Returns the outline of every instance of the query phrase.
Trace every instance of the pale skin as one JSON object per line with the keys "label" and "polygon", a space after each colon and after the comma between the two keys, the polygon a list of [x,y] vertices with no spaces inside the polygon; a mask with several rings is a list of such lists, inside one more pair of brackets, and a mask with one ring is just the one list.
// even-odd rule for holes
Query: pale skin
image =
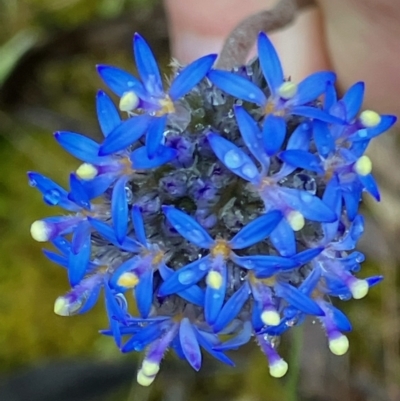
{"label": "pale skin", "polygon": [[[366,102],[364,106],[382,113],[400,115],[400,65],[400,0],[317,0],[318,8],[310,8],[300,13],[293,25],[271,35],[281,57],[286,75],[291,76],[293,81],[298,81],[312,72],[323,69],[332,69],[337,73],[339,90],[343,91],[355,82],[362,80],[366,82]],[[209,53],[219,52],[226,37],[237,24],[247,16],[272,7],[277,0],[164,0],[168,16],[170,33],[172,40],[172,53],[181,63],[187,63],[200,56]]]}

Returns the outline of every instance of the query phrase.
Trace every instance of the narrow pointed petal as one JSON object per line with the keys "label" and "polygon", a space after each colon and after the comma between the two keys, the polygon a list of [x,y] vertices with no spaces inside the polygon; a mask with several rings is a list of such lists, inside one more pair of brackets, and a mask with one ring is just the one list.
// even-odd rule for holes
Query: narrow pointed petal
{"label": "narrow pointed petal", "polygon": [[262,139],[262,133],[258,125],[255,121],[245,109],[241,106],[234,106],[234,109],[237,122],[241,135],[247,147],[255,158],[267,169],[269,165],[269,159],[266,154],[263,148]]}
{"label": "narrow pointed petal", "polygon": [[351,323],[345,314],[341,311],[332,305],[330,305],[330,309],[333,314],[333,319],[339,331],[351,331],[352,327]]}
{"label": "narrow pointed petal", "polygon": [[230,298],[225,304],[222,309],[216,321],[213,326],[213,329],[215,333],[219,332],[223,329],[238,315],[249,296],[250,290],[249,286],[247,282],[245,282]]}
{"label": "narrow pointed petal", "polygon": [[270,269],[271,271],[276,272],[281,269],[289,269],[298,266],[298,262],[290,258],[283,257],[279,256],[265,255],[238,256],[233,254],[235,256],[231,256],[232,261],[244,268],[250,270],[256,270],[256,275],[259,272]]}
{"label": "narrow pointed petal", "polygon": [[[77,253],[71,251],[69,255],[68,262],[68,275],[70,284],[72,287],[79,284],[84,277],[86,273],[87,269],[89,265],[91,253],[91,244],[90,231],[89,234],[81,240],[79,240],[80,244],[79,249]],[[76,229],[73,238],[73,242],[74,244],[74,239],[81,235],[80,229],[82,226],[82,231],[87,234],[87,232],[85,229],[84,224],[81,223]]]}
{"label": "narrow pointed petal", "polygon": [[296,252],[296,245],[294,231],[290,226],[286,219],[282,219],[276,228],[272,232],[270,236],[270,240],[274,246],[282,256],[287,257],[293,256]]}
{"label": "narrow pointed petal", "polygon": [[[322,199],[327,206],[336,213],[337,216],[340,216],[341,212],[342,204],[342,199],[341,192],[338,180],[335,174],[328,183],[324,192],[323,198]],[[326,223],[322,225],[322,228],[324,233],[325,241],[329,242],[333,240],[333,239],[337,233],[339,222],[339,218],[337,221],[330,223]]]}
{"label": "narrow pointed petal", "polygon": [[240,331],[238,335],[231,339],[219,345],[213,347],[214,350],[220,351],[233,350],[237,349],[241,346],[248,343],[250,341],[252,334],[252,330],[251,323],[249,322],[245,322],[244,325],[243,329]]}
{"label": "narrow pointed petal", "polygon": [[325,92],[328,83],[333,84],[336,80],[336,75],[332,72],[324,71],[320,71],[310,75],[298,84],[298,88],[297,93],[294,99],[293,99],[298,105],[302,105],[310,102],[316,100],[319,96]]}
{"label": "narrow pointed petal", "polygon": [[322,247],[318,247],[316,248],[308,249],[304,251],[298,253],[291,258],[299,265],[302,265],[307,263],[311,261],[320,254],[325,249]]}
{"label": "narrow pointed petal", "polygon": [[235,174],[249,182],[256,183],[260,176],[259,172],[256,166],[249,156],[242,151],[242,150],[232,143],[219,135],[210,132],[207,137],[210,145],[215,154],[224,165]]}
{"label": "narrow pointed petal", "polygon": [[126,187],[127,182],[129,177],[124,176],[118,179],[113,188],[111,203],[111,213],[113,224],[116,235],[117,240],[121,245],[127,233],[128,221],[128,205]]}
{"label": "narrow pointed petal", "polygon": [[152,118],[147,115],[141,115],[139,116],[132,117],[118,125],[105,139],[101,146],[98,153],[102,156],[111,154],[125,149],[131,145],[139,139],[145,133],[148,128]]}
{"label": "narrow pointed petal", "polygon": [[322,167],[321,167],[319,158],[313,154],[307,151],[295,149],[291,149],[293,150],[288,150],[280,152],[278,156],[281,160],[290,165],[300,168],[318,173],[323,175],[324,171]]}
{"label": "narrow pointed petal", "polygon": [[164,116],[158,117],[153,118],[148,127],[146,135],[146,144],[147,154],[149,159],[153,159],[155,156],[162,143],[164,135],[166,123],[168,115],[166,113]]}
{"label": "narrow pointed petal", "polygon": [[358,176],[361,182],[364,187],[375,199],[375,200],[380,201],[380,194],[378,186],[372,174],[369,174],[365,176],[358,175],[360,176]]}
{"label": "narrow pointed petal", "polygon": [[103,174],[92,179],[88,181],[86,180],[81,180],[80,182],[89,199],[94,199],[106,192],[108,188],[112,185],[116,178],[114,174]]}
{"label": "narrow pointed petal", "polygon": [[277,210],[274,210],[263,215],[257,218],[248,224],[237,233],[232,239],[229,243],[232,249],[243,249],[255,244],[263,240],[272,232],[282,219],[283,216],[281,212]]}
{"label": "narrow pointed petal", "polygon": [[141,147],[135,150],[131,153],[130,158],[133,168],[138,170],[155,168],[168,163],[174,159],[175,159],[177,155],[177,150],[161,145],[158,149],[156,154],[151,158],[148,157],[148,151],[146,147]]}
{"label": "narrow pointed petal", "polygon": [[180,292],[190,287],[195,284],[199,281],[207,274],[209,267],[209,258],[208,256],[197,260],[181,268],[177,271],[161,285],[158,294],[161,297]]}
{"label": "narrow pointed petal", "polygon": [[313,133],[314,139],[318,152],[321,156],[326,157],[335,150],[335,141],[326,123],[318,120],[313,120]]}
{"label": "narrow pointed petal", "polygon": [[[148,345],[158,339],[161,335],[161,329],[162,325],[158,321],[145,327],[143,327],[135,334],[122,346],[121,351],[125,353],[133,351],[141,351]],[[165,325],[167,330],[169,325]]]}
{"label": "narrow pointed petal", "polygon": [[317,267],[313,269],[300,286],[299,289],[300,292],[308,296],[310,296],[315,289],[319,282],[321,278],[321,270],[317,265]]}
{"label": "narrow pointed petal", "polygon": [[290,136],[288,143],[286,147],[286,150],[296,149],[303,150],[307,151],[309,149],[311,137],[311,130],[312,126],[309,122],[305,122],[300,124]]}
{"label": "narrow pointed petal", "polygon": [[129,252],[136,253],[140,252],[142,249],[141,245],[136,241],[131,238],[127,237],[123,240],[122,244],[119,244],[116,237],[114,229],[109,225],[105,223],[98,220],[92,218],[88,218],[89,222],[92,226],[102,237],[108,241],[124,250]]}
{"label": "narrow pointed petal", "polygon": [[265,105],[267,100],[265,95],[260,88],[259,88],[253,83],[248,79],[230,72],[218,70],[211,70],[207,75],[211,82],[217,87],[228,94],[237,98],[243,100],[253,103],[255,103],[260,106]]}
{"label": "narrow pointed petal", "polygon": [[153,273],[152,269],[145,272],[140,278],[139,282],[135,288],[135,294],[137,306],[140,313],[141,317],[147,318],[150,312],[152,304],[153,298]]}
{"label": "narrow pointed petal", "polygon": [[209,249],[214,243],[214,241],[205,229],[195,220],[191,217],[185,213],[173,207],[169,206],[163,206],[162,209],[166,217],[169,222],[179,234],[189,241],[200,247]]}
{"label": "narrow pointed petal", "polygon": [[275,286],[275,291],[277,295],[285,299],[288,303],[296,308],[301,311],[307,314],[319,316],[324,316],[324,313],[317,303],[293,286],[289,284],[285,283],[277,283]]}
{"label": "narrow pointed petal", "polygon": [[100,127],[102,132],[105,137],[117,127],[121,123],[121,119],[119,115],[118,111],[111,99],[104,91],[100,90],[97,94],[96,101],[97,115]]}
{"label": "narrow pointed petal", "polygon": [[306,191],[288,188],[280,188],[280,192],[281,190],[287,205],[295,210],[300,212],[305,218],[313,221],[328,222],[334,222],[337,218],[336,213],[324,203],[321,199],[314,195],[313,195]]}
{"label": "narrow pointed petal", "polygon": [[83,135],[67,131],[60,131],[53,134],[58,143],[69,153],[80,160],[89,163],[96,164],[100,164],[103,162],[103,158],[98,156],[100,145],[91,139]]}
{"label": "narrow pointed petal", "polygon": [[276,154],[282,146],[286,136],[286,125],[285,120],[281,117],[277,117],[271,114],[265,118],[263,126],[263,142],[264,148],[268,156],[272,156]]}
{"label": "narrow pointed petal", "polygon": [[211,54],[200,58],[196,60],[184,68],[176,77],[172,83],[169,91],[169,95],[172,100],[175,101],[179,99],[185,95],[203,79],[211,68],[217,56],[216,54]]}
{"label": "narrow pointed petal", "polygon": [[91,227],[88,221],[84,220],[82,220],[76,227],[74,231],[71,243],[70,252],[76,254],[80,252],[81,248],[85,243],[90,235],[91,231]]}
{"label": "narrow pointed petal", "polygon": [[216,359],[230,366],[235,366],[234,362],[224,354],[218,350],[214,350],[214,345],[210,340],[210,338],[211,334],[199,330],[194,327],[196,334],[197,339],[201,347],[205,349],[208,353]]}
{"label": "narrow pointed petal", "polygon": [[368,283],[369,287],[375,286],[376,285],[380,283],[384,278],[383,276],[373,276],[366,279],[366,280]]}
{"label": "narrow pointed petal", "polygon": [[328,112],[331,108],[337,101],[337,95],[336,91],[335,86],[333,83],[329,82],[328,81],[324,98],[324,110]]}
{"label": "narrow pointed petal", "polygon": [[65,268],[68,268],[68,259],[64,256],[58,254],[52,251],[45,249],[42,250],[42,251],[47,258],[53,262]]}
{"label": "narrow pointed petal", "polygon": [[361,197],[362,190],[360,186],[353,186],[353,190],[342,190],[342,196],[343,196],[346,208],[347,216],[351,222],[352,221],[353,221],[356,216],[357,216],[359,204]]}
{"label": "narrow pointed petal", "polygon": [[134,53],[136,66],[138,70],[140,76],[145,87],[149,94],[155,95],[159,94],[163,92],[162,82],[160,72],[152,51],[147,43],[142,36],[135,32],[134,39]]}
{"label": "narrow pointed petal", "polygon": [[91,208],[90,198],[89,198],[88,194],[85,189],[84,185],[82,185],[81,181],[77,178],[75,174],[70,174],[70,192],[68,195],[68,199],[69,199],[74,202],[81,207],[85,209],[90,210]]}
{"label": "narrow pointed petal", "polygon": [[345,104],[346,114],[346,121],[352,121],[357,115],[361,108],[364,98],[365,85],[364,82],[357,82],[348,89],[341,100]]}
{"label": "narrow pointed petal", "polygon": [[201,368],[202,358],[199,344],[194,330],[188,318],[184,317],[180,324],[179,333],[180,343],[182,347],[182,350],[187,360],[192,367],[197,371]]}
{"label": "narrow pointed petal", "polygon": [[[219,283],[217,288],[209,283],[208,282],[208,276],[206,281],[207,283],[205,294],[204,313],[206,322],[211,326],[216,320],[221,310],[225,297],[227,285],[227,271],[226,264],[224,260],[217,261],[213,259],[212,263],[212,267],[209,272],[209,274],[213,274],[215,272],[221,277],[222,281]],[[218,262],[218,266],[214,265]]]}
{"label": "narrow pointed petal", "polygon": [[111,66],[103,65],[98,65],[97,70],[100,76],[108,87],[118,96],[121,97],[125,92],[129,91],[133,91],[140,97],[145,97],[145,91],[143,86],[141,82],[135,77],[129,73],[119,68]]}
{"label": "narrow pointed petal", "polygon": [[91,310],[96,304],[99,298],[102,286],[100,285],[96,285],[90,293],[83,307],[79,310],[79,314],[83,314]]}
{"label": "narrow pointed petal", "polygon": [[291,114],[310,118],[334,124],[343,124],[344,122],[343,120],[337,117],[333,116],[326,112],[322,110],[318,109],[314,107],[304,106],[296,106],[291,108],[290,112]]}
{"label": "narrow pointed petal", "polygon": [[258,53],[261,67],[264,76],[267,81],[269,89],[271,90],[271,94],[275,96],[278,89],[282,84],[284,80],[284,77],[281,63],[278,55],[272,43],[264,32],[260,32],[258,39]]}
{"label": "narrow pointed petal", "polygon": [[140,209],[136,204],[132,208],[132,220],[135,231],[136,237],[141,244],[146,247],[147,247],[147,240],[144,225],[143,219],[141,214]]}

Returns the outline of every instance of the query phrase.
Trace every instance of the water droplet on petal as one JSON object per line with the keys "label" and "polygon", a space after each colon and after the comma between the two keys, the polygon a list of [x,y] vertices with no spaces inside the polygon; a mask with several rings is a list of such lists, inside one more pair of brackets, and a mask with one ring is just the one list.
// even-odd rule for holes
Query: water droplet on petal
{"label": "water droplet on petal", "polygon": [[205,263],[200,263],[199,266],[199,270],[204,271],[207,269],[207,264]]}
{"label": "water droplet on petal", "polygon": [[257,176],[258,175],[258,171],[256,167],[252,164],[248,163],[242,167],[242,173],[247,177],[251,179]]}
{"label": "water droplet on petal", "polygon": [[301,192],[300,196],[301,200],[307,203],[309,203],[313,200],[313,196],[308,192],[304,191],[305,192]]}
{"label": "water droplet on petal", "polygon": [[231,149],[226,153],[224,157],[224,161],[225,165],[229,168],[237,168],[243,165],[244,161],[241,156],[239,152],[233,149]]}
{"label": "water droplet on petal", "polygon": [[192,283],[194,276],[194,272],[190,270],[185,270],[187,271],[183,271],[178,274],[178,281],[183,285],[187,285]]}
{"label": "water droplet on petal", "polygon": [[53,189],[48,191],[43,195],[43,197],[44,201],[49,205],[54,206],[58,204],[60,200],[61,195],[59,190]]}

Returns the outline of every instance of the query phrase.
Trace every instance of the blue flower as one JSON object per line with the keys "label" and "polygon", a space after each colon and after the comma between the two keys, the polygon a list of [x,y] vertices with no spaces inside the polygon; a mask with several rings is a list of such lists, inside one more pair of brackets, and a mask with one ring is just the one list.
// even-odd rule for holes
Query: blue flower
{"label": "blue flower", "polygon": [[133,143],[146,131],[146,149],[149,158],[153,158],[156,154],[162,141],[168,116],[176,112],[176,102],[182,98],[204,78],[216,59],[216,55],[207,55],[193,62],[179,72],[171,83],[169,91],[165,92],[162,84],[161,75],[152,51],[146,42],[138,33],[134,35],[134,52],[136,64],[141,80],[117,68],[108,66],[98,66],[98,71],[103,80],[116,95],[120,96],[120,110],[130,112],[136,109],[147,113],[141,116],[131,118],[133,126],[142,124],[145,129],[125,131],[124,142],[120,142],[120,132],[112,132],[106,139],[101,147],[101,154],[110,154],[126,147],[126,142]]}
{"label": "blue flower", "polygon": [[[263,91],[248,79],[239,75],[225,71],[211,70],[207,76],[214,84],[225,92],[239,99],[254,103],[262,108],[266,117],[263,130],[268,132],[270,125],[280,124],[281,130],[285,127],[284,117],[290,115],[296,115],[313,118],[332,123],[340,123],[341,120],[317,108],[308,105],[325,92],[327,85],[335,83],[336,77],[333,72],[319,72],[312,74],[297,85],[290,81],[285,81],[281,63],[273,45],[265,33],[260,32],[257,43],[259,59],[262,71],[268,85],[269,94],[265,95]],[[274,117],[275,122],[270,121]]]}
{"label": "blue flower", "polygon": [[247,225],[229,241],[221,238],[212,239],[205,229],[190,216],[172,207],[164,206],[163,210],[166,217],[170,223],[185,239],[203,249],[209,249],[210,254],[195,261],[181,268],[163,283],[159,290],[159,295],[164,296],[178,292],[189,288],[206,276],[206,289],[204,306],[205,320],[211,325],[216,321],[224,302],[227,285],[227,260],[235,260],[235,255],[233,251],[247,248],[265,239],[281,220],[282,216],[280,212],[274,211],[259,217]]}

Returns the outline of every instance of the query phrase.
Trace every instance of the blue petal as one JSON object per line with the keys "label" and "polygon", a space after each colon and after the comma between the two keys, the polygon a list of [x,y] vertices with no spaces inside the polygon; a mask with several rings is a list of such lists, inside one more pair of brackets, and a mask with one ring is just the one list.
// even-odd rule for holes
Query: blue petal
{"label": "blue petal", "polygon": [[218,360],[226,364],[231,366],[235,366],[234,362],[229,358],[221,352],[218,351],[213,349],[213,345],[209,340],[211,334],[198,330],[194,327],[196,334],[197,339],[200,345],[212,356]]}
{"label": "blue petal", "polygon": [[162,328],[168,329],[172,324],[168,321],[166,322],[156,322],[144,327],[138,332],[131,337],[123,346],[120,350],[124,353],[132,351],[141,351],[148,345],[156,340],[163,334]]}
{"label": "blue petal", "polygon": [[369,287],[375,286],[376,285],[381,282],[384,278],[383,276],[373,276],[366,279],[366,280],[368,283]]}
{"label": "blue petal", "polygon": [[95,164],[100,164],[108,159],[98,156],[100,145],[91,139],[87,137],[80,134],[75,133],[66,131],[60,131],[53,134],[58,143],[68,152],[75,157],[85,162]]}
{"label": "blue petal", "polygon": [[313,134],[315,143],[319,154],[326,158],[329,154],[335,150],[335,141],[326,123],[318,120],[313,120]]}
{"label": "blue petal", "polygon": [[244,325],[243,329],[240,331],[238,335],[231,339],[219,345],[213,347],[214,350],[221,351],[236,349],[237,349],[241,346],[248,343],[250,341],[252,334],[252,327],[250,322],[245,322]]}
{"label": "blue petal", "polygon": [[121,97],[125,92],[129,91],[133,91],[141,98],[145,97],[146,93],[141,82],[135,77],[129,73],[119,68],[111,66],[103,65],[98,65],[97,68],[98,73],[105,83],[117,96]]}
{"label": "blue petal", "polygon": [[173,207],[169,206],[163,206],[162,209],[166,217],[169,222],[179,234],[189,241],[200,247],[209,249],[214,243],[214,241],[205,229],[195,220],[191,217],[185,213]]}
{"label": "blue petal", "polygon": [[333,105],[337,102],[337,95],[335,87],[333,83],[329,82],[328,81],[326,88],[324,99],[324,110],[329,112],[329,111]]}
{"label": "blue petal", "polygon": [[58,254],[52,251],[46,250],[48,249],[43,249],[43,252],[48,259],[57,264],[65,268],[68,268],[68,259],[64,256]]}
{"label": "blue petal", "polygon": [[281,221],[272,233],[271,232],[270,239],[274,246],[282,256],[289,257],[296,253],[296,247],[295,236],[293,230],[290,226],[286,219],[282,219]]}
{"label": "blue petal", "polygon": [[150,159],[146,147],[141,147],[135,150],[131,153],[130,158],[133,168],[138,170],[155,168],[165,164],[171,161],[176,158],[177,154],[177,150],[164,146],[159,146],[157,153],[154,157]]}
{"label": "blue petal", "polygon": [[207,75],[211,82],[217,87],[230,95],[242,100],[257,104],[261,106],[265,105],[267,100],[265,95],[260,88],[259,88],[253,83],[248,79],[230,72],[218,70],[211,70]]}
{"label": "blue petal", "polygon": [[268,156],[276,154],[281,147],[285,139],[286,133],[286,125],[285,120],[281,117],[277,117],[271,114],[265,118],[263,126],[263,140],[264,148]]}
{"label": "blue petal", "polygon": [[169,95],[172,100],[175,101],[184,96],[203,79],[211,68],[217,56],[216,54],[211,54],[200,58],[196,60],[187,66],[181,71],[178,74],[172,83],[169,91]]}
{"label": "blue petal", "polygon": [[194,330],[188,318],[181,319],[179,333],[180,343],[182,347],[182,350],[187,360],[192,367],[197,371],[200,369],[202,361],[202,357],[199,344]]}
{"label": "blue petal", "polygon": [[321,199],[314,195],[313,195],[306,191],[282,187],[281,186],[280,191],[282,193],[282,197],[289,207],[300,212],[305,218],[313,221],[328,222],[334,222],[337,218],[336,213],[327,206]]}
{"label": "blue petal", "polygon": [[232,261],[242,267],[246,269],[252,270],[252,269],[256,270],[256,274],[258,277],[258,272],[264,272],[264,270],[270,270],[275,272],[281,269],[289,269],[298,266],[298,262],[288,258],[278,256],[266,255],[237,256],[234,253],[231,257]]}
{"label": "blue petal", "polygon": [[302,265],[307,263],[311,261],[320,254],[325,249],[322,247],[318,247],[316,248],[308,249],[298,253],[291,258],[297,263],[297,264]]}
{"label": "blue petal", "polygon": [[95,219],[89,217],[88,220],[92,226],[103,238],[122,249],[129,252],[135,253],[140,252],[142,248],[139,243],[132,239],[133,238],[126,237],[122,243],[123,244],[119,244],[116,237],[115,232],[110,225]]}
{"label": "blue petal", "polygon": [[256,166],[249,156],[242,151],[242,150],[232,143],[219,135],[210,132],[207,137],[210,145],[215,154],[222,163],[230,170],[237,175],[246,180],[255,184],[260,177],[260,175]]}
{"label": "blue petal", "polygon": [[82,220],[77,224],[75,228],[74,233],[71,244],[70,252],[76,254],[81,251],[82,246],[86,243],[87,239],[87,237],[90,237],[91,229],[91,227],[88,221],[84,220]]}
{"label": "blue petal", "polygon": [[102,286],[98,285],[93,288],[88,297],[83,307],[79,310],[79,314],[83,314],[87,312],[93,308],[97,302],[99,298]]}
{"label": "blue petal", "polygon": [[225,304],[222,309],[216,321],[213,326],[214,332],[218,333],[224,328],[238,315],[249,296],[250,290],[249,286],[247,282],[245,282],[230,298]]}
{"label": "blue petal", "polygon": [[136,236],[139,242],[145,247],[147,247],[147,240],[144,225],[143,219],[140,211],[140,207],[136,205],[134,205],[132,209],[132,220],[135,231]]}
{"label": "blue petal", "polygon": [[[226,264],[224,260],[217,260],[215,259],[211,262],[213,265],[209,272],[216,271],[222,276],[222,282],[221,286],[217,290],[209,285],[207,285],[205,294],[204,309],[204,313],[206,322],[211,325],[215,322],[221,310],[225,297],[227,285],[227,271]],[[216,262],[219,265],[215,266]]]}
{"label": "blue petal", "polygon": [[145,133],[148,128],[152,118],[147,115],[141,115],[139,116],[132,117],[118,125],[105,139],[100,148],[98,153],[102,156],[111,154],[125,149],[131,145],[135,142]]}
{"label": "blue petal", "polygon": [[162,82],[160,72],[152,51],[146,41],[137,33],[135,33],[134,38],[134,53],[136,65],[140,76],[144,85],[146,89],[149,94],[157,96],[163,92]]}
{"label": "blue petal", "polygon": [[380,195],[379,191],[378,186],[372,174],[367,174],[369,175],[363,176],[359,175],[358,177],[365,189],[378,201],[380,201]]}
{"label": "blue petal", "polygon": [[116,234],[117,242],[122,243],[127,233],[128,221],[128,202],[126,190],[126,184],[129,177],[123,176],[119,179],[118,179],[113,188],[111,203],[111,214],[113,222],[114,229]]}
{"label": "blue petal", "polygon": [[53,245],[61,252],[65,255],[68,255],[71,249],[71,245],[70,242],[63,237],[60,236],[60,237],[55,238],[52,242]]}
{"label": "blue petal", "polygon": [[277,210],[274,210],[263,215],[255,219],[240,230],[229,242],[230,247],[233,249],[243,249],[255,244],[263,240],[272,232],[282,219],[283,216],[281,212]]}
{"label": "blue petal", "polygon": [[[73,286],[78,285],[84,277],[89,266],[90,259],[91,253],[91,241],[90,230],[88,233],[85,226],[85,224],[80,223],[76,228],[73,237],[73,244],[76,238],[81,236],[86,235],[82,240],[79,240],[80,244],[79,249],[77,253],[71,251],[69,255],[68,262],[68,274],[70,285]],[[84,234],[80,232],[82,230]]]}
{"label": "blue petal", "polygon": [[278,156],[281,160],[290,165],[300,168],[318,173],[323,174],[324,172],[323,168],[321,167],[319,158],[307,151],[296,149],[290,149],[292,150],[281,151]]}
{"label": "blue petal", "polygon": [[136,299],[137,307],[140,313],[141,317],[147,318],[150,312],[152,304],[153,298],[153,270],[151,269],[140,276],[139,282],[135,288],[135,295]]}
{"label": "blue petal", "polygon": [[299,83],[297,93],[293,101],[298,105],[302,105],[310,102],[316,100],[319,96],[325,92],[328,83],[333,84],[336,80],[336,76],[333,72],[321,71],[312,74]]}
{"label": "blue petal", "polygon": [[310,145],[311,133],[311,124],[306,122],[300,124],[290,136],[285,150],[297,149],[302,150],[308,150]]}
{"label": "blue petal", "polygon": [[299,291],[304,294],[310,296],[315,289],[319,282],[321,277],[321,270],[319,267],[315,267],[302,283],[299,288]]}
{"label": "blue petal", "polygon": [[341,100],[345,104],[346,114],[346,120],[349,122],[355,118],[359,111],[363,103],[365,86],[364,82],[357,82],[348,89]]}
{"label": "blue petal", "polygon": [[146,144],[147,154],[149,159],[153,159],[155,157],[158,150],[162,142],[165,130],[166,123],[168,115],[166,113],[164,116],[158,117],[154,117],[151,121],[146,134]]}
{"label": "blue petal", "polygon": [[97,116],[100,127],[102,132],[105,137],[112,131],[121,123],[121,119],[119,115],[118,111],[111,99],[105,92],[100,90],[97,94],[96,100]]}
{"label": "blue petal", "polygon": [[264,32],[260,32],[258,39],[258,54],[261,67],[264,76],[267,82],[272,95],[276,95],[276,92],[283,82],[284,78],[282,67],[279,57],[272,43]]}
{"label": "blue petal", "polygon": [[344,122],[343,120],[337,117],[333,116],[322,110],[318,109],[314,107],[304,106],[295,106],[290,109],[290,114],[297,115],[330,123],[335,124],[343,124]]}
{"label": "blue petal", "polygon": [[37,188],[43,195],[43,199],[46,204],[53,206],[57,205],[66,210],[71,211],[78,211],[82,209],[73,202],[68,199],[68,192],[63,188],[50,179],[38,173],[32,172],[28,172],[29,184],[33,187]]}
{"label": "blue petal", "polygon": [[237,122],[241,135],[247,147],[256,159],[267,169],[269,164],[269,159],[263,149],[262,142],[262,134],[257,124],[253,118],[247,112],[242,106],[234,106],[234,109]]}
{"label": "blue petal", "polygon": [[349,320],[345,314],[341,311],[332,305],[330,305],[330,310],[332,311],[333,315],[333,319],[336,326],[339,331],[350,331],[352,330],[352,326]]}
{"label": "blue petal", "polygon": [[158,295],[162,297],[180,292],[190,287],[195,284],[203,278],[207,274],[209,267],[209,258],[210,257],[206,256],[195,261],[183,267],[178,270],[169,278],[161,285],[159,290]]}
{"label": "blue petal", "polygon": [[68,194],[68,198],[75,203],[85,209],[90,210],[91,206],[90,199],[87,192],[86,191],[84,186],[81,182],[76,176],[75,174],[70,174],[70,193]]}
{"label": "blue petal", "polygon": [[344,250],[344,251],[353,250],[356,246],[358,241],[364,233],[364,219],[362,215],[357,215],[353,220],[351,225],[343,239],[336,243],[335,244],[335,250],[341,251]]}
{"label": "blue petal", "polygon": [[357,216],[359,204],[361,197],[361,189],[357,186],[353,186],[353,190],[345,190],[347,189],[342,190],[342,196],[343,196],[346,208],[347,216],[351,222],[352,221],[353,221],[356,216]]}
{"label": "blue petal", "polygon": [[[196,285],[194,285],[186,289],[177,293],[180,297],[184,299],[188,302],[202,307],[204,306],[204,293],[202,289]],[[159,267],[160,274],[164,281],[165,281],[174,274],[174,271],[163,263]]]}
{"label": "blue petal", "polygon": [[286,283],[277,283],[275,286],[275,291],[278,296],[284,298],[288,303],[296,308],[301,311],[307,314],[319,316],[324,316],[324,313],[317,303],[296,288]]}
{"label": "blue petal", "polygon": [[89,199],[93,199],[98,197],[101,195],[112,185],[116,178],[114,174],[104,174],[96,177],[90,180],[81,180],[80,183],[87,195]]}

